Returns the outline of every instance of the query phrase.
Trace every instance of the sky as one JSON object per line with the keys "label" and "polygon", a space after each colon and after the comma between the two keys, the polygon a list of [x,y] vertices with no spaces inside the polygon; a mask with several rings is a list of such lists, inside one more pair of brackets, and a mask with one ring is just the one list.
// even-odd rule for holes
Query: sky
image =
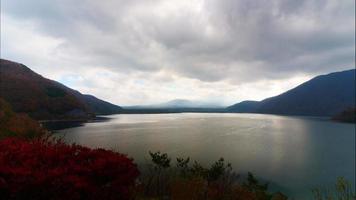
{"label": "sky", "polygon": [[277,95],[306,81],[317,75],[354,68],[355,64],[355,0],[176,0],[83,0],[79,1],[67,0],[1,0],[1,58],[23,63],[39,74],[62,83],[83,93],[88,93],[122,106],[160,103],[174,99],[186,99],[228,105],[245,100],[261,100],[267,97]]}

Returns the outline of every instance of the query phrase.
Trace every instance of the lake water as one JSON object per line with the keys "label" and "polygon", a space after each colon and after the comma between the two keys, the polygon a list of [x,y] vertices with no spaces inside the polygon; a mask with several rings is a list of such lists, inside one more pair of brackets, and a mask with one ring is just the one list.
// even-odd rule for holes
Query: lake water
{"label": "lake water", "polygon": [[181,113],[183,114],[112,115],[110,121],[83,124],[84,126],[58,131],[56,134],[65,136],[65,140],[91,147],[99,147],[117,150],[134,158],[138,164],[149,162],[148,151],[158,151],[165,152],[172,156],[188,156],[203,163],[208,164],[222,157],[231,162],[235,171],[242,174],[251,171],[261,180],[268,180],[272,191],[279,190],[295,199],[309,199],[312,187],[333,185],[338,176],[343,176],[355,185],[355,125],[335,122],[320,118],[293,117],[253,114],[217,114],[195,113]]}

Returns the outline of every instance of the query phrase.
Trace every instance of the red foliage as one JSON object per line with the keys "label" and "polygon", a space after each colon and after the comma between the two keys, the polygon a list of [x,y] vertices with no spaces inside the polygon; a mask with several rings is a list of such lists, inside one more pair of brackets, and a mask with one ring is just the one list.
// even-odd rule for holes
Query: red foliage
{"label": "red foliage", "polygon": [[68,145],[58,141],[51,141],[47,139],[41,139],[29,141],[18,138],[8,138],[0,141],[0,198],[9,199],[116,199],[129,199],[131,194],[131,190],[139,173],[135,164],[124,155],[110,151],[101,149],[91,149],[77,145]]}

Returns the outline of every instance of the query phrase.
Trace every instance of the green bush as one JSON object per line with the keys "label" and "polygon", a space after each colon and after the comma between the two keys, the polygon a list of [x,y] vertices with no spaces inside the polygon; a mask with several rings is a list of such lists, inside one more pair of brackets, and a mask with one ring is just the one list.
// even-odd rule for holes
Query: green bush
{"label": "green bush", "polygon": [[[145,170],[141,170],[141,175],[139,179],[140,183],[137,188],[137,199],[145,199],[149,198],[160,199],[213,199],[222,200],[226,199],[247,200],[268,200],[275,196],[268,192],[268,184],[259,182],[252,173],[248,173],[247,179],[243,182],[239,182],[239,176],[233,172],[232,165],[228,163],[222,158],[213,163],[208,168],[195,161],[191,162],[190,157],[184,158],[180,157],[176,158],[176,163],[172,164],[172,160],[166,153],[156,152],[149,152],[152,163]],[[277,196],[286,197],[279,192]],[[276,198],[285,200],[286,198]]]}

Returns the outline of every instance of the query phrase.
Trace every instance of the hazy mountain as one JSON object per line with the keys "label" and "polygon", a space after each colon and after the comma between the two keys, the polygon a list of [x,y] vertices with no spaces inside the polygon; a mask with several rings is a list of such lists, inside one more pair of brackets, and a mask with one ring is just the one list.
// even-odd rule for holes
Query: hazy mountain
{"label": "hazy mountain", "polygon": [[113,112],[117,112],[120,107],[108,103],[90,96],[85,96],[75,90],[69,88],[55,81],[49,80],[34,72],[25,65],[2,59],[0,61],[0,97],[1,97],[11,104],[12,107],[15,112],[20,112],[27,113],[32,117],[36,119],[85,119],[92,118],[95,113],[100,114],[104,114],[103,111],[108,112],[111,108]]}
{"label": "hazy mountain", "polygon": [[182,99],[175,99],[167,102],[156,104],[147,105],[129,106],[124,108],[129,108],[133,109],[137,108],[138,109],[155,109],[159,108],[164,109],[169,109],[188,108],[221,108],[222,106],[212,103],[200,101],[194,101]]}
{"label": "hazy mountain", "polygon": [[355,107],[355,69],[345,71],[332,73],[330,74],[318,76],[286,92],[274,97],[268,98],[259,102],[242,102],[228,107],[227,110],[231,112],[249,112],[291,115],[327,116],[332,116],[350,107]]}
{"label": "hazy mountain", "polygon": [[222,107],[217,104],[207,102],[199,101],[194,101],[182,99],[176,99],[163,103],[154,105],[155,107],[168,108],[213,108]]}

